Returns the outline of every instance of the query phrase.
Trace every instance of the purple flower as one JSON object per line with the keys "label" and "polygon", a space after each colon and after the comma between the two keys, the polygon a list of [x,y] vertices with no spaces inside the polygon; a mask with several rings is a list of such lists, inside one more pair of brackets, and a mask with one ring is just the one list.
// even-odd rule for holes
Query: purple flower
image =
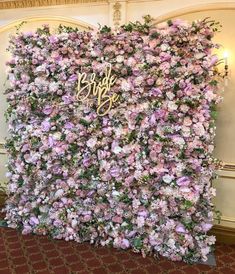
{"label": "purple flower", "polygon": [[185,227],[182,225],[180,224],[176,226],[175,231],[178,233],[184,233],[182,234],[186,233]]}
{"label": "purple flower", "polygon": [[43,113],[47,115],[50,115],[53,109],[50,105],[46,105],[43,109]]}
{"label": "purple flower", "polygon": [[177,185],[182,186],[188,186],[189,185],[191,181],[189,177],[187,176],[182,176],[184,177],[180,177],[180,178],[176,180]]}
{"label": "purple flower", "polygon": [[118,167],[114,167],[110,169],[110,175],[115,178],[118,178],[120,175],[120,168]]}
{"label": "purple flower", "polygon": [[46,121],[43,121],[42,124],[42,130],[45,131],[49,131],[51,127],[51,126],[50,122]]}

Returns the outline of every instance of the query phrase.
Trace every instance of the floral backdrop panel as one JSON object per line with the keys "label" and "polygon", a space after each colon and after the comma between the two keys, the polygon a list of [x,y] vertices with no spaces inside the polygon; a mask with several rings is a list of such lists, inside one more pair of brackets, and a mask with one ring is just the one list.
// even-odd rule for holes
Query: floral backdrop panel
{"label": "floral backdrop panel", "polygon": [[130,248],[143,254],[158,253],[171,259],[192,262],[206,259],[216,239],[206,233],[212,227],[213,211],[212,198],[215,192],[210,183],[217,163],[212,156],[215,127],[215,105],[219,100],[215,70],[217,57],[212,54],[213,44],[212,39],[218,24],[207,20],[200,20],[191,24],[178,20],[170,21],[155,26],[147,16],[144,23],[129,23],[114,31],[106,26],[96,31],[84,32],[68,27],[61,26],[54,32],[46,25],[34,32],[18,33],[10,39],[9,51],[13,54],[8,63],[8,73],[11,86],[6,92],[9,106],[6,114],[9,121],[9,136],[7,143],[9,158],[7,175],[9,179],[8,189],[9,197],[5,210],[8,227],[21,229],[23,233],[47,234],[56,239],[74,240],[79,243],[83,241],[125,249]]}

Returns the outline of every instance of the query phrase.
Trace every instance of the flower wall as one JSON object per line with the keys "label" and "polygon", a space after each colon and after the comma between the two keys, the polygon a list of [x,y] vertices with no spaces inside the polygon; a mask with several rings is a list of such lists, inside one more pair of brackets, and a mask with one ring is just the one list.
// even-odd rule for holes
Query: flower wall
{"label": "flower wall", "polygon": [[[84,32],[61,26],[53,34],[47,25],[35,32],[19,33],[10,39],[9,49],[13,58],[8,62],[10,87],[6,92],[9,105],[7,112],[9,123],[9,136],[7,143],[9,158],[8,186],[9,198],[5,207],[8,226],[21,229],[23,234],[33,233],[47,235],[59,239],[83,241],[125,249],[130,248],[143,254],[157,253],[174,260],[183,260],[187,262],[205,260],[215,241],[215,236],[207,236],[207,231],[212,227],[213,207],[211,200],[216,191],[210,186],[216,163],[212,156],[215,128],[214,123],[215,105],[221,98],[216,94],[217,86],[214,69],[218,58],[211,53],[215,46],[211,40],[216,30],[216,25],[205,20],[189,23],[176,20],[154,26],[147,19],[144,24],[133,23],[123,26],[115,33],[106,26],[97,31]],[[77,97],[78,73],[86,73],[87,77],[95,73],[96,81],[101,80],[111,64],[112,74],[117,80],[108,92],[118,94],[119,98],[105,116],[97,116],[97,98],[90,96],[86,102],[79,101]]]}

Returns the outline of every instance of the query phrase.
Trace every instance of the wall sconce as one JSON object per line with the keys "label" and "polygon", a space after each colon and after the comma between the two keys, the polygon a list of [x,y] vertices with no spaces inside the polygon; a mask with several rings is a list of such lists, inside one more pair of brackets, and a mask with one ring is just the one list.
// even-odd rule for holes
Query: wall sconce
{"label": "wall sconce", "polygon": [[[224,79],[224,86],[227,86],[228,85],[229,73],[228,60],[229,54],[227,50],[224,50],[223,55],[223,56],[217,63],[217,69],[216,69],[219,76]],[[221,64],[222,66],[223,64],[223,68],[219,68]]]}
{"label": "wall sconce", "polygon": [[229,57],[228,51],[225,50],[223,54],[224,66],[224,71],[223,78],[226,80],[228,77],[228,55]]}

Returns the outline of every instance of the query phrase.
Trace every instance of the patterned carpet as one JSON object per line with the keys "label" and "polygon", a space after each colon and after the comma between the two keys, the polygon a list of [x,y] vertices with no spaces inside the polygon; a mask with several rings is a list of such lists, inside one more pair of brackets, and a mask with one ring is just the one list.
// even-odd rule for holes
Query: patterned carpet
{"label": "patterned carpet", "polygon": [[235,274],[235,246],[217,244],[215,254],[217,263],[217,267],[212,267],[205,265],[199,265],[191,266],[184,263],[174,263],[163,258],[155,258],[151,257],[143,258],[140,254],[136,254],[130,251],[124,251],[105,247],[96,247],[87,243],[79,244],[72,242],[68,242],[61,240],[53,240],[49,239],[45,236],[41,236],[29,235],[25,236],[14,230],[2,227],[0,230],[0,274],[32,274],[36,273],[45,274],[73,274],[77,273],[84,274],[128,273],[133,274],[155,274],[159,273],[170,274],[188,274],[209,273],[218,274],[222,273],[229,274]]}

